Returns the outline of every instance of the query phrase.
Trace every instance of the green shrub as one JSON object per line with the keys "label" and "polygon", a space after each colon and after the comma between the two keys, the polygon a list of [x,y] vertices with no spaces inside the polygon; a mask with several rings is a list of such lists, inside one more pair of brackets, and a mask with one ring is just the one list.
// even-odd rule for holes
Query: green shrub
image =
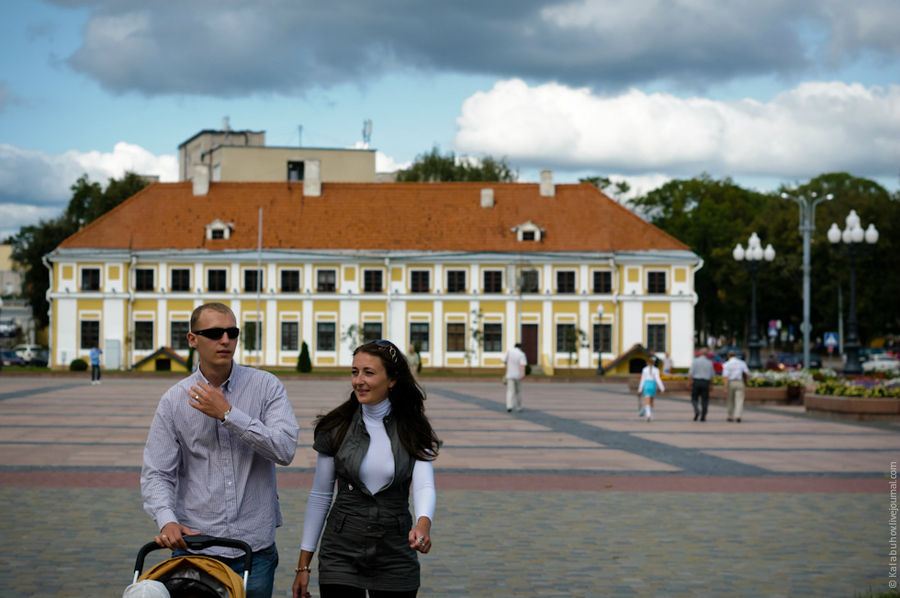
{"label": "green shrub", "polygon": [[88,363],[84,360],[80,358],[75,358],[77,359],[72,360],[69,366],[70,371],[86,371],[88,368]]}
{"label": "green shrub", "polygon": [[307,342],[303,341],[300,354],[298,358],[297,366],[296,368],[298,372],[304,373],[308,373],[312,371],[312,366]]}

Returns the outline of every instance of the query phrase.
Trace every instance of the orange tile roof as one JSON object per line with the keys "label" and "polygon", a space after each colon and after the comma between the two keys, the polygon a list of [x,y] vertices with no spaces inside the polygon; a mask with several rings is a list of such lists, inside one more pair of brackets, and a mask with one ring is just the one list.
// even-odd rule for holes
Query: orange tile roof
{"label": "orange tile roof", "polygon": [[[304,196],[301,183],[213,182],[206,196],[193,196],[191,182],[152,184],[61,243],[60,249],[86,248],[148,250],[177,249],[244,250],[257,248],[258,208],[263,207],[263,247],[269,249],[484,251],[496,252],[528,252],[689,250],[686,245],[622,207],[590,183],[556,185],[554,197],[541,197],[537,183],[323,183],[321,196]],[[544,230],[542,242],[519,242],[511,228],[531,220]],[[229,240],[206,240],[205,227],[216,219],[235,224]],[[495,201],[493,209],[479,206],[482,188],[493,188]]]}

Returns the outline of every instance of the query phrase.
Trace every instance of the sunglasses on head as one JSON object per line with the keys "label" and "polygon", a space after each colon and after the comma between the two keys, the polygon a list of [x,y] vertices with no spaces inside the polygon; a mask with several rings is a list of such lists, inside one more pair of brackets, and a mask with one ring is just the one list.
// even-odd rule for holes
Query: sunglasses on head
{"label": "sunglasses on head", "polygon": [[395,346],[390,341],[379,339],[371,342],[380,349],[386,350],[390,355],[392,363],[397,361],[397,350]]}
{"label": "sunglasses on head", "polygon": [[226,328],[218,327],[214,327],[201,330],[193,331],[193,334],[199,335],[214,340],[218,340],[222,338],[223,334],[228,334],[229,339],[237,339],[240,331],[239,327],[230,327]]}

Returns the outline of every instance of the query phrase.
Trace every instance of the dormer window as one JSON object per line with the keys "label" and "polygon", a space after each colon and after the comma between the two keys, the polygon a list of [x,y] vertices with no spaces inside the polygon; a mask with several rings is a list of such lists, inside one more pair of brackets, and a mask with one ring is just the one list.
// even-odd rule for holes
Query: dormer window
{"label": "dormer window", "polygon": [[222,239],[226,240],[229,239],[234,227],[234,223],[226,223],[219,219],[217,219],[205,226],[206,238],[210,240],[218,239]]}
{"label": "dormer window", "polygon": [[527,221],[527,222],[514,227],[510,230],[516,233],[518,241],[538,242],[542,240],[543,229],[531,221]]}

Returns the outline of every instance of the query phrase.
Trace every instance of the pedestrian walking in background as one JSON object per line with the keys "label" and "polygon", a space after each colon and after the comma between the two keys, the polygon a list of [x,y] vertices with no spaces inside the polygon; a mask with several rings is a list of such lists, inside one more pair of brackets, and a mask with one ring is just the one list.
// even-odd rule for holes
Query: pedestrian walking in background
{"label": "pedestrian walking in background", "polygon": [[[233,360],[240,332],[233,312],[223,303],[207,303],[196,308],[191,316],[188,343],[197,350],[199,366],[193,373],[170,388],[160,400],[150,428],[144,452],[141,485],[145,510],[158,525],[157,544],[172,549],[174,557],[188,554],[183,535],[199,534],[243,540],[252,548],[251,574],[248,581],[247,598],[271,598],[279,555],[275,545],[276,529],[282,522],[277,493],[275,463],[287,466],[292,462],[297,445],[298,424],[283,384],[274,375],[259,369],[237,365]],[[220,560],[239,573],[243,570],[244,555],[239,549],[210,547],[201,553]]]}
{"label": "pedestrian walking in background", "polygon": [[521,347],[521,343],[516,343],[504,356],[502,360],[506,365],[506,371],[504,379],[506,386],[506,406],[507,412],[511,412],[515,408],[517,412],[522,410],[522,382],[525,376],[527,363],[527,358]]}
{"label": "pedestrian walking in background", "polygon": [[409,351],[406,357],[409,365],[410,371],[416,373],[420,373],[422,365],[421,361],[421,357],[415,346],[411,344],[409,347]]}
{"label": "pedestrian walking in background", "polygon": [[639,411],[639,416],[646,417],[646,421],[652,421],[653,417],[653,410],[654,398],[657,392],[664,392],[665,389],[660,376],[660,371],[658,367],[659,359],[651,356],[649,363],[642,370],[638,388],[644,399],[644,407]]}
{"label": "pedestrian walking in background", "polygon": [[99,347],[95,346],[90,350],[91,380],[91,384],[100,384],[101,372],[100,357],[103,352]]}
{"label": "pedestrian walking in background", "polygon": [[745,386],[749,379],[749,369],[745,362],[736,355],[735,351],[731,350],[728,353],[728,359],[723,366],[722,374],[726,381],[727,399],[727,422],[741,422],[745,390]]}
{"label": "pedestrian walking in background", "polygon": [[[345,402],[316,420],[313,447],[318,453],[315,475],[306,510],[299,558],[292,590],[294,598],[309,598],[310,573],[313,554],[319,547],[318,570],[320,597],[325,598],[364,598],[368,590],[369,597],[414,598],[420,585],[420,569],[417,552],[429,553],[432,543],[430,534],[436,501],[432,460],[438,455],[439,442],[424,412],[425,393],[415,380],[404,356],[396,346],[385,339],[362,344],[354,352],[351,373],[352,392]],[[416,517],[414,523],[408,506],[411,486]]]}
{"label": "pedestrian walking in background", "polygon": [[688,372],[688,379],[691,385],[691,401],[694,412],[694,421],[706,421],[709,401],[710,384],[714,374],[714,367],[711,360],[707,356],[703,347],[698,347],[697,352]]}
{"label": "pedestrian walking in background", "polygon": [[673,365],[671,357],[666,353],[663,354],[661,369],[663,374],[667,375],[671,375],[672,371],[672,367]]}

